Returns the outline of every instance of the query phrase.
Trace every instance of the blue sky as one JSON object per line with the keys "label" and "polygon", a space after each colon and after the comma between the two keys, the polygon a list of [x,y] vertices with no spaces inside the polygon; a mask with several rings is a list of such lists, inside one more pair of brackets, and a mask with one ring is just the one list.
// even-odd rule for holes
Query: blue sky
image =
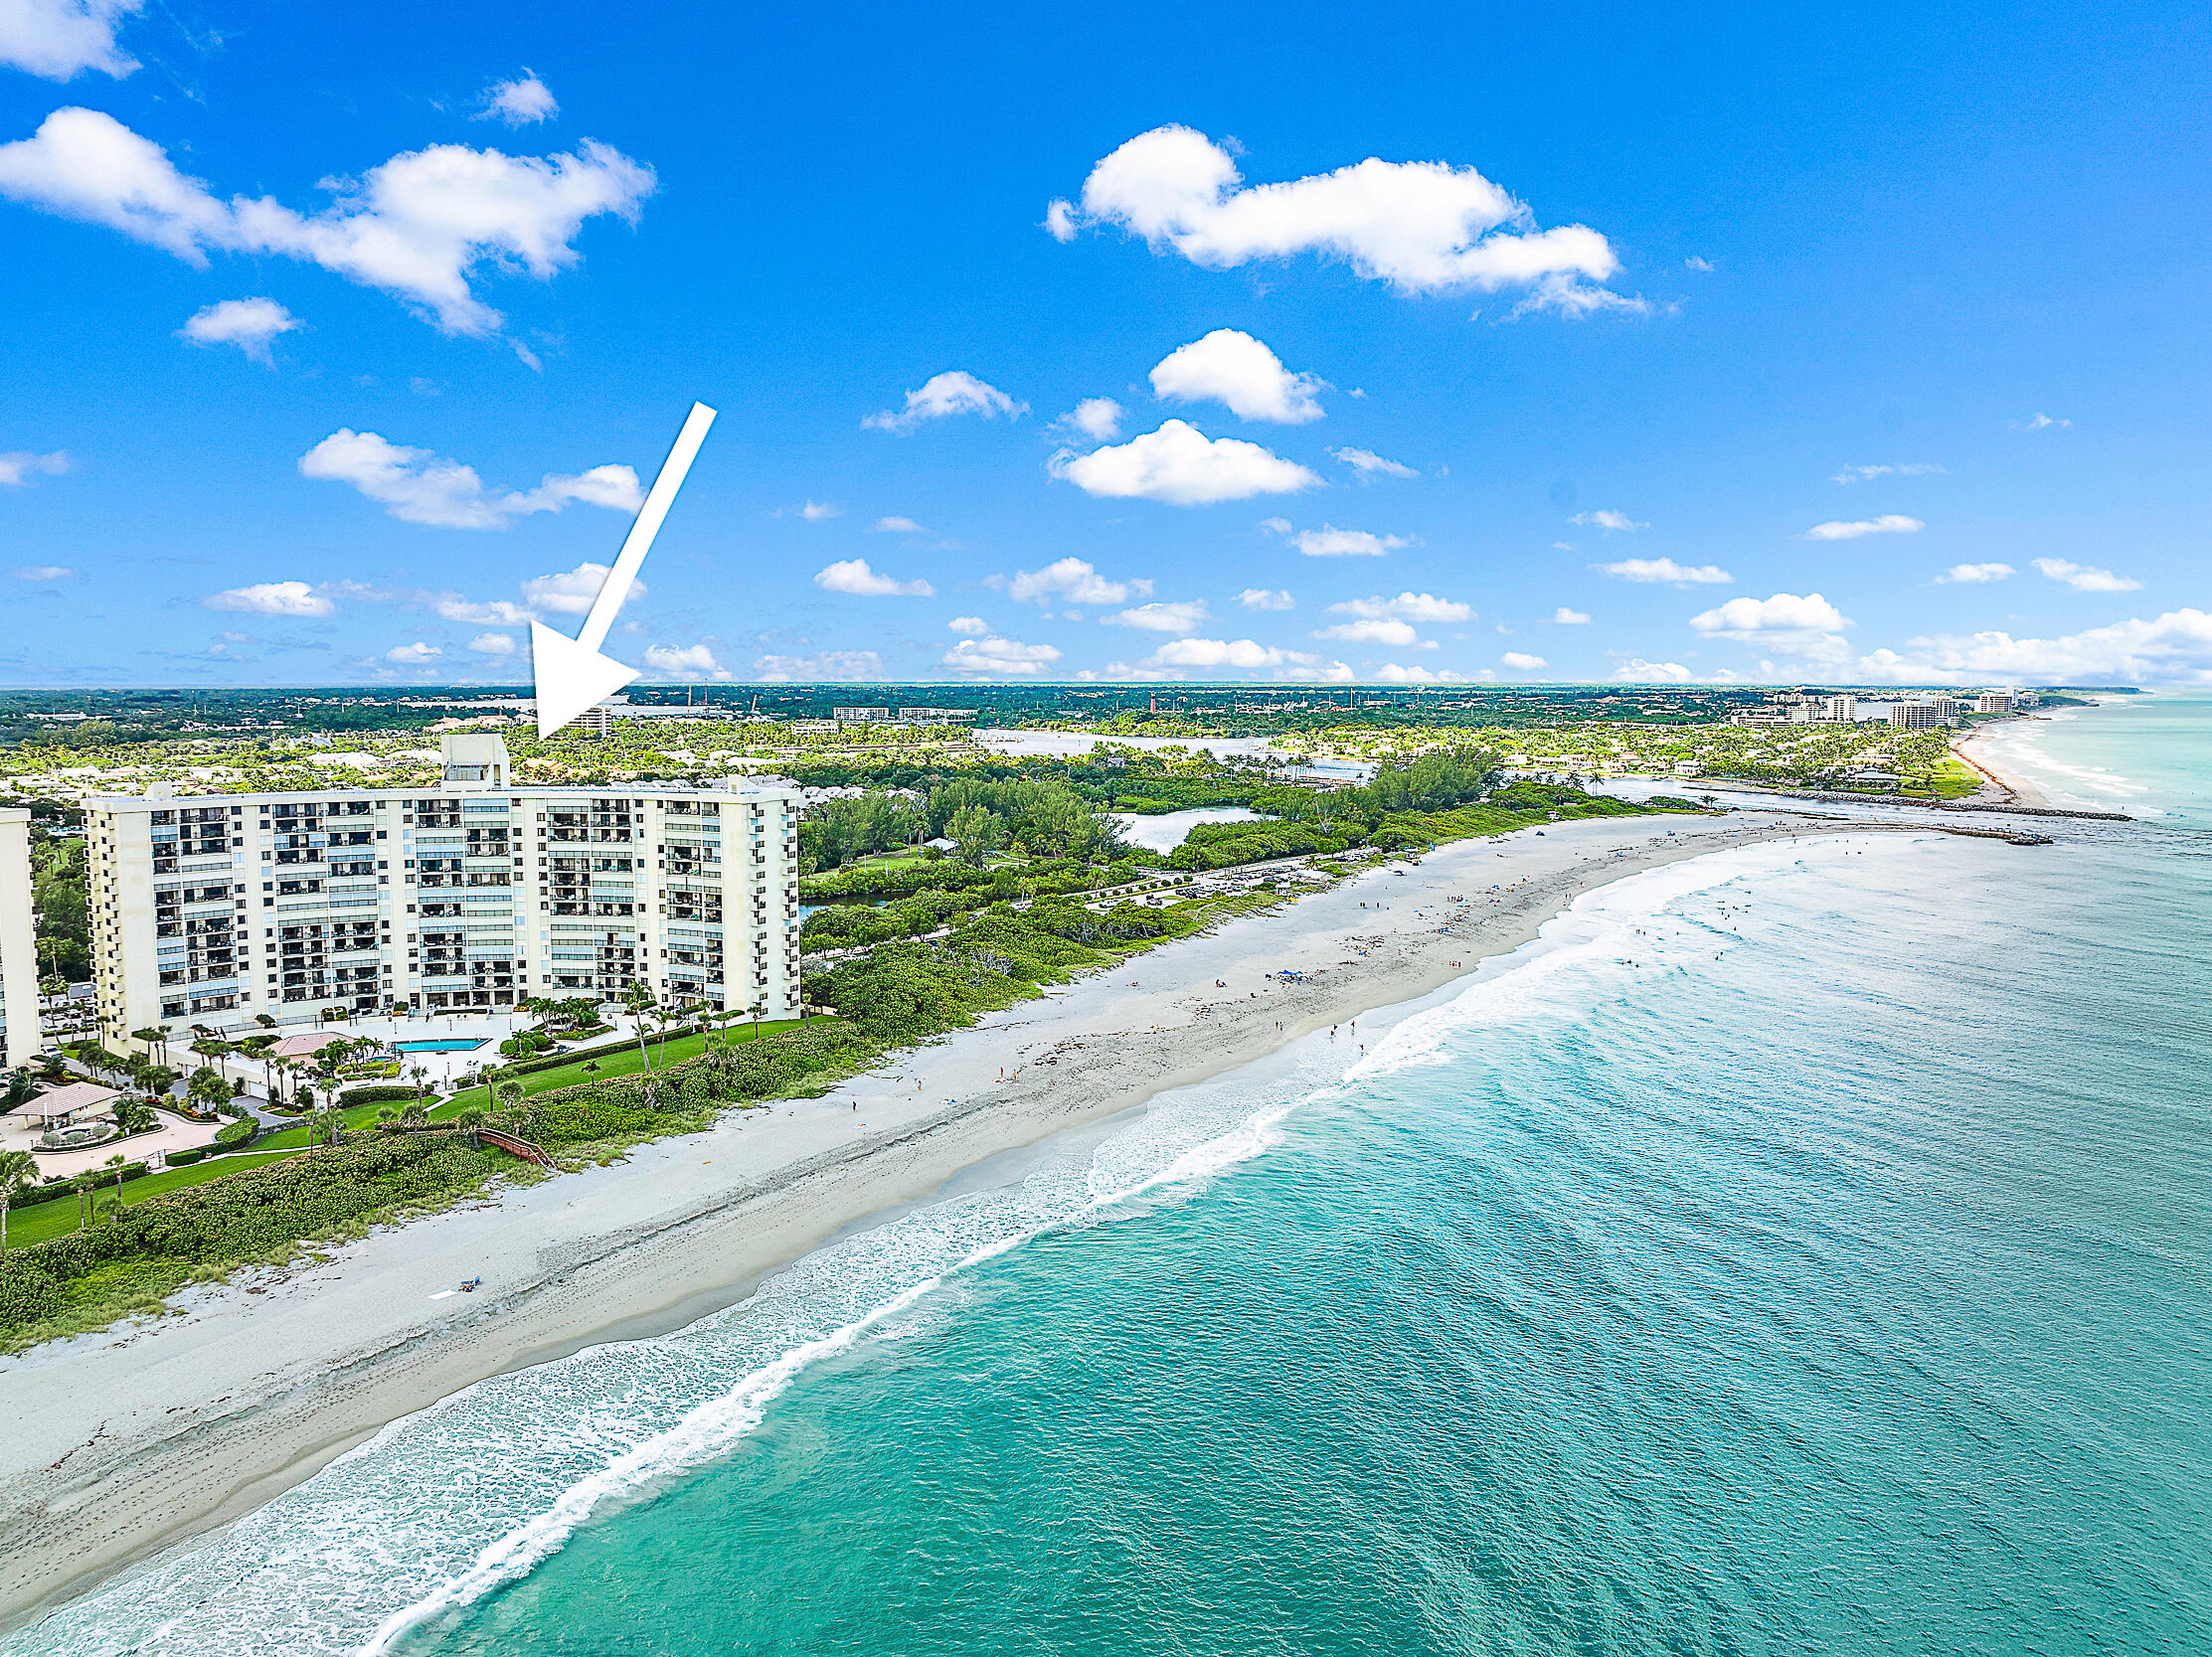
{"label": "blue sky", "polygon": [[2203,681],[2212,676],[2206,562],[2207,28],[2202,12],[2155,6],[1903,7],[1779,19],[1772,8],[1143,7],[1049,18],[1033,8],[644,8],[381,6],[365,13],[238,1],[22,0],[0,27],[0,681],[25,684],[520,681],[531,614],[571,630],[692,399],[722,412],[608,649],[658,678],[1440,680]]}

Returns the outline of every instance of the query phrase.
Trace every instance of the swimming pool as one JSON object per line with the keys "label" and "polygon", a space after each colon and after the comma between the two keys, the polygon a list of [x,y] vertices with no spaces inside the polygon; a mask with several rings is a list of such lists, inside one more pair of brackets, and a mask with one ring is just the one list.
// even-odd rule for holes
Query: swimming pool
{"label": "swimming pool", "polygon": [[472,1051],[487,1045],[488,1038],[444,1038],[431,1040],[404,1041],[393,1044],[394,1051],[401,1053],[439,1052],[455,1052]]}

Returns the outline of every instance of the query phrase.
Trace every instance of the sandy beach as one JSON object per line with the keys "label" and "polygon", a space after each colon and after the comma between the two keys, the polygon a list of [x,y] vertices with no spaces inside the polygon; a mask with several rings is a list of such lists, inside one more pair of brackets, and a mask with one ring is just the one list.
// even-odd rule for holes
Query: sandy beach
{"label": "sandy beach", "polygon": [[[257,1506],[389,1422],[485,1378],[605,1340],[658,1334],[741,1298],[766,1273],[874,1214],[927,1197],[972,1164],[1247,1063],[1307,1031],[1422,995],[1526,940],[1581,893],[1645,868],[1760,840],[1853,830],[1835,819],[1748,811],[1723,819],[1643,818],[1568,824],[1444,847],[1402,874],[1377,869],[1267,914],[1242,917],[989,1018],[816,1098],[729,1114],[716,1128],[643,1147],[616,1166],[562,1176],[342,1245],[330,1257],[180,1294],[177,1313],[0,1359],[9,1425],[0,1453],[0,1626],[19,1623],[134,1560]],[[1268,976],[1285,968],[1309,975],[1295,984]],[[481,1275],[477,1293],[447,1292]]]}
{"label": "sandy beach", "polygon": [[1953,750],[1961,761],[1984,777],[2010,798],[2007,802],[2038,808],[2048,807],[2051,802],[2035,784],[2003,765],[1994,751],[1999,746],[1990,739],[2006,726],[1979,726],[1953,744]]}

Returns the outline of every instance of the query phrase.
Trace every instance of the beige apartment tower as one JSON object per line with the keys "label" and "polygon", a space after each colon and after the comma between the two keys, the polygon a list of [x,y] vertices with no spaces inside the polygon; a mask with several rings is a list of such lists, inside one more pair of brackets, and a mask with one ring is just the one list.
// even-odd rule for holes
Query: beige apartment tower
{"label": "beige apartment tower", "polygon": [[36,948],[36,926],[29,845],[29,813],[21,809],[0,809],[0,1066],[10,1070],[28,1065],[41,1046],[39,970]]}
{"label": "beige apartment tower", "polygon": [[798,1013],[797,790],[735,778],[701,786],[641,783],[514,787],[505,743],[496,736],[453,734],[444,738],[442,782],[425,788],[94,799],[87,808],[90,925],[100,1023],[109,1040],[149,1026],[251,1030],[264,1014],[285,1025],[314,1021],[323,1008],[377,1014],[507,1008],[531,997],[618,996],[639,981],[663,1002],[787,1018]]}

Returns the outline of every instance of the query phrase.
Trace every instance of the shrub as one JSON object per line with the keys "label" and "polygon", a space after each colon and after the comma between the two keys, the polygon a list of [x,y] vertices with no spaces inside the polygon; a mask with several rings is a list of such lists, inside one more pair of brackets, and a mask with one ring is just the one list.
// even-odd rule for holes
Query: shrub
{"label": "shrub", "polygon": [[211,1155],[241,1149],[251,1144],[260,1133],[260,1124],[256,1118],[248,1116],[233,1121],[218,1129],[213,1142],[207,1149]]}
{"label": "shrub", "polygon": [[185,1166],[203,1159],[208,1153],[207,1148],[190,1148],[168,1152],[165,1159],[168,1166],[172,1167]]}
{"label": "shrub", "polygon": [[[343,1092],[335,1102],[341,1107],[348,1108],[358,1105],[416,1099],[419,1095],[418,1088],[409,1084],[373,1084],[351,1088]],[[434,1088],[428,1091],[434,1095]]]}

